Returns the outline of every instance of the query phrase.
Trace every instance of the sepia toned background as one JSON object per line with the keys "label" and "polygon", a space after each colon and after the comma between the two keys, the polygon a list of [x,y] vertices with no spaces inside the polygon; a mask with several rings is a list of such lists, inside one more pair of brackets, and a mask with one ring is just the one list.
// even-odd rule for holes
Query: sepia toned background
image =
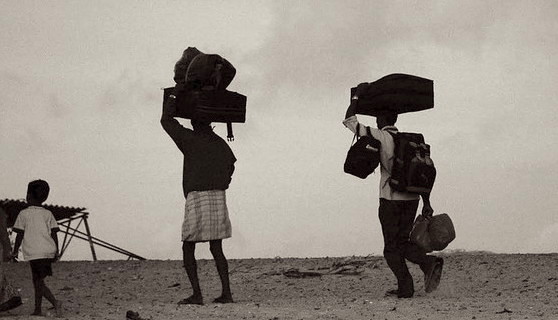
{"label": "sepia toned background", "polygon": [[[162,94],[161,88],[172,85],[173,65],[187,46],[194,46],[204,52],[222,54],[238,69],[229,89],[248,95],[247,124],[234,125],[236,140],[230,144],[238,159],[235,175],[227,195],[234,236],[225,242],[225,253],[231,258],[290,256],[302,257],[380,254],[384,245],[377,216],[379,175],[362,180],[343,173],[342,165],[352,137],[341,123],[349,102],[349,87],[393,73],[408,73],[435,80],[435,109],[400,116],[397,126],[403,131],[422,132],[431,146],[438,175],[431,202],[436,212],[451,214],[458,236],[449,249],[482,250],[506,253],[558,252],[558,170],[556,166],[558,125],[556,84],[558,80],[558,3],[549,1],[172,1],[56,1],[0,1],[0,198],[24,198],[28,181],[42,177],[52,185],[48,203],[88,207],[93,235],[151,259],[180,259],[180,233],[184,201],[181,186],[183,157],[159,125]],[[73,244],[65,259],[90,259],[86,245]],[[98,250],[100,259],[123,258],[113,253]],[[225,124],[216,124],[216,132],[225,137]],[[375,125],[374,117],[360,117],[366,124]],[[198,257],[210,257],[208,250],[198,250]]]}

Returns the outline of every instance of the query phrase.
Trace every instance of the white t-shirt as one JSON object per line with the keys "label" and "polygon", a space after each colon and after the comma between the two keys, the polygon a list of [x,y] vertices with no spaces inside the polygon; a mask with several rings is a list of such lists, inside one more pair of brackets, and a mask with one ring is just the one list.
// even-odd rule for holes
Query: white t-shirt
{"label": "white t-shirt", "polygon": [[[380,188],[379,197],[388,200],[417,200],[421,197],[417,194],[404,192],[400,192],[392,189],[389,183],[393,162],[395,145],[393,137],[389,132],[397,133],[398,129],[394,126],[386,126],[380,130],[375,128],[370,128],[371,133],[374,138],[380,141],[381,145],[380,154],[381,169],[380,167]],[[354,133],[356,132],[357,124],[359,124],[359,131],[358,136],[363,136],[367,135],[367,127],[359,123],[356,116],[351,116],[343,121],[343,124]]]}
{"label": "white t-shirt", "polygon": [[57,250],[55,242],[51,236],[51,232],[54,230],[58,231],[58,225],[51,211],[41,207],[35,206],[30,206],[20,212],[12,229],[16,232],[20,231],[24,232],[24,237],[22,243],[22,249],[24,257],[26,261],[40,259],[45,259],[54,258]]}

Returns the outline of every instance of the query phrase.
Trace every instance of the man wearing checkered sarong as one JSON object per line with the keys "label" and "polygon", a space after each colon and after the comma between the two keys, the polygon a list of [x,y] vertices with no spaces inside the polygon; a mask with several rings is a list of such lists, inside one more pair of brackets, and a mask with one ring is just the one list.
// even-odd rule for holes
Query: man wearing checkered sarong
{"label": "man wearing checkered sarong", "polygon": [[231,237],[232,232],[226,202],[226,190],[230,184],[236,159],[231,149],[225,141],[213,132],[209,122],[191,120],[193,130],[184,127],[173,117],[176,113],[175,96],[171,95],[168,102],[164,104],[161,125],[184,155],[183,176],[183,188],[186,201],[182,229],[183,255],[184,265],[193,289],[193,295],[178,302],[180,304],[204,304],[197,273],[197,266],[194,254],[196,243],[209,241],[210,249],[215,261],[222,285],[222,295],[213,301],[221,304],[233,302],[229,282],[228,263],[222,249],[222,239]]}

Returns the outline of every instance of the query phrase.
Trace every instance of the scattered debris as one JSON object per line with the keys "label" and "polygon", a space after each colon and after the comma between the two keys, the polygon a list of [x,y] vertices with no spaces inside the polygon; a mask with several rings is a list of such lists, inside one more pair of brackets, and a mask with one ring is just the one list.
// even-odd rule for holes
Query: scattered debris
{"label": "scattered debris", "polygon": [[319,277],[323,276],[321,272],[307,271],[302,271],[296,268],[292,268],[283,272],[283,275],[287,277],[294,278]]}
{"label": "scattered debris", "polygon": [[278,269],[271,271],[262,273],[261,276],[267,276],[282,275],[285,271],[285,269]]}
{"label": "scattered debris", "polygon": [[497,314],[512,313],[513,313],[513,312],[505,308],[501,311],[495,313]]}
{"label": "scattered debris", "polygon": [[349,265],[345,265],[340,267],[339,267],[332,270],[330,268],[329,274],[340,274],[353,275],[357,275],[361,274],[364,270],[365,269],[355,266]]}
{"label": "scattered debris", "polygon": [[373,269],[377,269],[377,265],[373,263],[368,259],[364,258],[348,257],[341,261],[337,261],[333,263],[329,270],[328,274],[337,274],[354,275],[358,275],[364,272],[365,268],[368,267]]}
{"label": "scattered debris", "polygon": [[147,320],[145,319],[140,317],[139,313],[129,310],[126,313],[126,320]]}
{"label": "scattered debris", "polygon": [[[368,268],[373,269],[377,269],[378,265],[372,261],[367,257],[363,258],[357,257],[348,257],[341,260],[336,260],[329,266],[322,266],[314,267],[309,270],[303,270],[298,268],[286,267],[262,273],[260,277],[265,276],[283,275],[289,277],[296,278],[315,277],[319,277],[323,275],[331,275],[335,274],[340,275],[360,275]],[[275,260],[277,263],[279,260]]]}

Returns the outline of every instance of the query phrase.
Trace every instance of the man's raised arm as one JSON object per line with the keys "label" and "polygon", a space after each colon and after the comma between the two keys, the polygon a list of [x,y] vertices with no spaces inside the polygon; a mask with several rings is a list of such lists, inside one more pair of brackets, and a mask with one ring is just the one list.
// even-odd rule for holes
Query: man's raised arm
{"label": "man's raised arm", "polygon": [[163,128],[167,133],[173,140],[178,147],[181,151],[183,146],[183,141],[193,134],[193,131],[182,126],[174,117],[176,113],[176,96],[170,95],[166,103],[163,104],[162,116],[161,117],[160,122]]}

